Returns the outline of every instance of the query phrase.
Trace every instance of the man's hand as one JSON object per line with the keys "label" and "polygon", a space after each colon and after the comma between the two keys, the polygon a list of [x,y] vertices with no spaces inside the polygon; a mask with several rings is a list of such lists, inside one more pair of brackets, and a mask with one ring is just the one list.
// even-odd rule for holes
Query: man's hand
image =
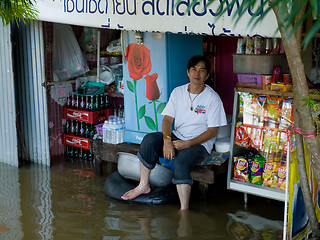
{"label": "man's hand", "polygon": [[164,159],[165,158],[171,160],[175,157],[175,150],[172,142],[171,139],[164,139],[163,152]]}
{"label": "man's hand", "polygon": [[176,140],[172,142],[174,148],[178,150],[186,149],[187,148],[191,147],[190,141],[186,140],[187,141],[181,140]]}

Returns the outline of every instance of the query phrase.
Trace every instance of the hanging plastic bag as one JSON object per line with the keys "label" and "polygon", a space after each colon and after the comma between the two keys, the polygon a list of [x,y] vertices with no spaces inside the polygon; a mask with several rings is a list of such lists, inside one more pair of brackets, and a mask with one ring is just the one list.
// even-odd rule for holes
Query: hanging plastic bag
{"label": "hanging plastic bag", "polygon": [[88,65],[84,59],[80,47],[76,38],[70,26],[68,25],[55,23],[54,26],[53,51],[52,62],[53,72],[56,77],[57,81],[63,81],[83,74],[89,71]]}

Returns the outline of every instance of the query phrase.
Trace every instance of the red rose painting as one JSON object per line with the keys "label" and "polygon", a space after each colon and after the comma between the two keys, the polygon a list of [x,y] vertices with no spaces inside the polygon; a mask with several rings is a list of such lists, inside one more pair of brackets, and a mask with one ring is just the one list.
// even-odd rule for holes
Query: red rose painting
{"label": "red rose painting", "polygon": [[160,96],[160,92],[156,81],[158,77],[158,75],[159,74],[155,73],[150,76],[151,75],[148,75],[145,77],[146,81],[146,94],[147,98],[151,101],[153,100],[157,100]]}
{"label": "red rose painting", "polygon": [[[140,130],[140,119],[144,118],[148,128],[154,131],[158,131],[158,119],[157,115],[161,113],[165,107],[166,103],[161,103],[157,100],[160,98],[160,93],[159,88],[157,82],[158,75],[156,72],[149,76],[152,67],[151,63],[150,54],[150,50],[146,46],[135,43],[130,43],[126,49],[126,57],[128,68],[129,75],[133,80],[133,82],[127,80],[127,86],[130,91],[134,94],[135,99],[135,103],[136,117],[138,130]],[[139,108],[137,98],[138,97],[137,90],[137,81],[141,79],[145,75],[146,85],[146,95],[147,99],[151,101],[154,109],[154,119],[146,115],[146,106],[142,104]]]}
{"label": "red rose painting", "polygon": [[149,73],[152,67],[150,57],[150,50],[146,47],[144,45],[140,45],[136,43],[133,43],[129,44],[126,50],[126,58],[128,65],[129,74],[132,79],[137,80],[141,79],[143,76]]}

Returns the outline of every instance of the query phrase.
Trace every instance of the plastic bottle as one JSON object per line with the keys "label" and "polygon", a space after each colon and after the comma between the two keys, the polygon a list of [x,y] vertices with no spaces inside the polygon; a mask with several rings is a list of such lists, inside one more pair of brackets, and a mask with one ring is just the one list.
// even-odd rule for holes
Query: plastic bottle
{"label": "plastic bottle", "polygon": [[110,120],[109,119],[106,131],[106,141],[107,143],[111,143],[111,125],[112,121]]}
{"label": "plastic bottle", "polygon": [[118,119],[116,126],[116,132],[115,130],[116,134],[115,134],[116,136],[116,144],[122,143],[121,139],[122,131],[122,124],[120,119]]}
{"label": "plastic bottle", "polygon": [[118,144],[118,135],[119,129],[118,122],[116,119],[113,124],[113,144]]}
{"label": "plastic bottle", "polygon": [[106,143],[107,143],[107,135],[108,127],[109,123],[108,120],[106,120],[103,125],[102,130],[103,128],[103,142]]}
{"label": "plastic bottle", "polygon": [[124,141],[125,127],[125,122],[124,118],[122,118],[121,123],[121,135],[120,142],[123,143]]}

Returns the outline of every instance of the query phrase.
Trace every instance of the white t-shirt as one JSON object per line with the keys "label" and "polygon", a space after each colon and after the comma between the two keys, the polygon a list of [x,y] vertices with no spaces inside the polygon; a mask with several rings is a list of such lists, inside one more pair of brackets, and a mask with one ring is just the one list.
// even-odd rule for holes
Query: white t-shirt
{"label": "white t-shirt", "polygon": [[[208,129],[208,127],[218,127],[227,125],[226,117],[222,102],[218,94],[210,87],[207,84],[206,87],[199,95],[190,93],[190,97],[189,98],[188,85],[190,84],[185,84],[174,89],[171,94],[168,102],[161,115],[167,115],[174,118],[174,128],[172,132],[180,139],[187,140],[195,138]],[[215,141],[215,137],[202,144],[206,149],[210,154]],[[190,110],[191,104],[191,99],[192,101],[193,111]]]}

